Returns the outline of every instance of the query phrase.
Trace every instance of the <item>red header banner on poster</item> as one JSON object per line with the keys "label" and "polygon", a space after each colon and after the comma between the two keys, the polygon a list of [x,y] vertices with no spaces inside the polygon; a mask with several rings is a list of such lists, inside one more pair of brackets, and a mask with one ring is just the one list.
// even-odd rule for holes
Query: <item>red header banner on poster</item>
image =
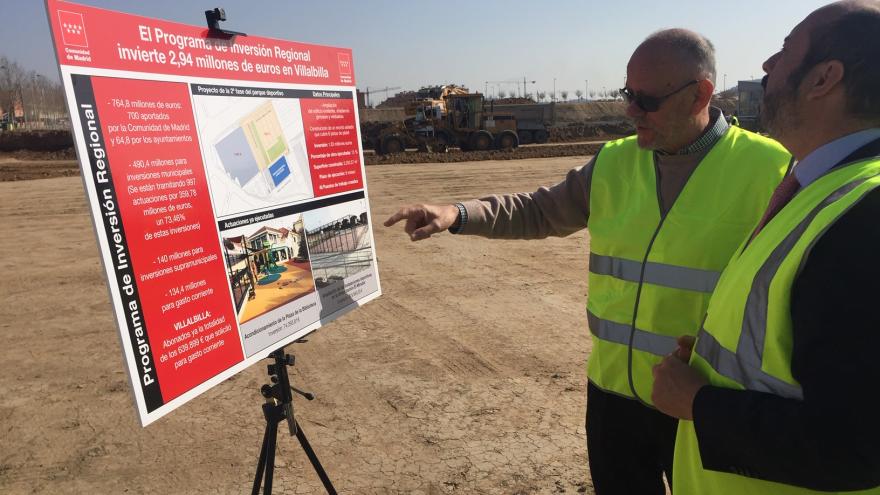
{"label": "red header banner on poster", "polygon": [[351,49],[313,45],[253,36],[210,36],[209,29],[51,0],[49,21],[56,36],[56,51],[59,62],[64,65],[196,77],[297,84],[355,85]]}
{"label": "red header banner on poster", "polygon": [[80,163],[136,404],[144,426],[279,348],[381,294],[371,232],[350,50],[248,36],[211,38],[207,29],[83,6],[55,0],[46,1]]}

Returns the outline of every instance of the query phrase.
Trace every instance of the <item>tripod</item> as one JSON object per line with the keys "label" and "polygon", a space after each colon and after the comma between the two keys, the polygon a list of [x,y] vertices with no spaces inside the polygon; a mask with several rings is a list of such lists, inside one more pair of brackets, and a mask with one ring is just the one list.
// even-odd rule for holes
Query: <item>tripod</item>
{"label": "tripod", "polygon": [[252,494],[258,495],[262,481],[265,495],[271,494],[273,480],[278,424],[286,418],[291,436],[296,436],[329,495],[337,495],[335,489],[294,416],[292,397],[292,392],[296,392],[309,400],[314,400],[314,395],[291,386],[287,368],[294,365],[295,359],[293,355],[286,354],[283,347],[269,354],[274,363],[267,366],[271,384],[264,384],[261,388],[261,393],[267,400],[262,406],[266,421],[266,425],[259,459],[253,485]]}

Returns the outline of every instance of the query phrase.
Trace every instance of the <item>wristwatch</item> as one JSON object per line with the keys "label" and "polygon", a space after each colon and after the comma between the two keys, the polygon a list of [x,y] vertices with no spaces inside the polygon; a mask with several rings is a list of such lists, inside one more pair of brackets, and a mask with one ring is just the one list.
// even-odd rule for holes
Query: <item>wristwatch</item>
{"label": "wristwatch", "polygon": [[459,234],[467,222],[468,217],[466,209],[462,203],[455,203],[455,206],[459,209],[459,214],[455,221],[448,229],[449,232],[453,234]]}

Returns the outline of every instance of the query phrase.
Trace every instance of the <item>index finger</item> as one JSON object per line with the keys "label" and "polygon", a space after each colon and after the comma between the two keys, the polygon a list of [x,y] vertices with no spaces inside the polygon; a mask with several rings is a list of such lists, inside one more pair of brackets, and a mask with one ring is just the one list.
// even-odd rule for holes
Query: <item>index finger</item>
{"label": "index finger", "polygon": [[408,218],[412,208],[404,207],[400,209],[386,220],[383,225],[386,227],[392,226],[401,220]]}

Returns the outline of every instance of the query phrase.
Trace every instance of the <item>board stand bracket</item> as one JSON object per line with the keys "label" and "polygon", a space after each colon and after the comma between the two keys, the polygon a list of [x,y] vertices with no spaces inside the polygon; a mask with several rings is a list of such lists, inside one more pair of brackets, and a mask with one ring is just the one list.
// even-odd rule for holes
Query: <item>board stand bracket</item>
{"label": "board stand bracket", "polygon": [[336,495],[336,491],[319,460],[294,416],[293,403],[293,393],[297,393],[308,400],[314,400],[314,395],[291,386],[288,368],[294,366],[295,360],[294,355],[285,353],[284,346],[269,355],[269,359],[275,360],[267,368],[271,383],[261,386],[261,393],[266,400],[262,407],[266,423],[260,455],[254,480],[252,494],[259,495],[261,483],[266,495],[271,494],[274,471],[278,425],[286,419],[290,435],[297,438],[329,495]]}

